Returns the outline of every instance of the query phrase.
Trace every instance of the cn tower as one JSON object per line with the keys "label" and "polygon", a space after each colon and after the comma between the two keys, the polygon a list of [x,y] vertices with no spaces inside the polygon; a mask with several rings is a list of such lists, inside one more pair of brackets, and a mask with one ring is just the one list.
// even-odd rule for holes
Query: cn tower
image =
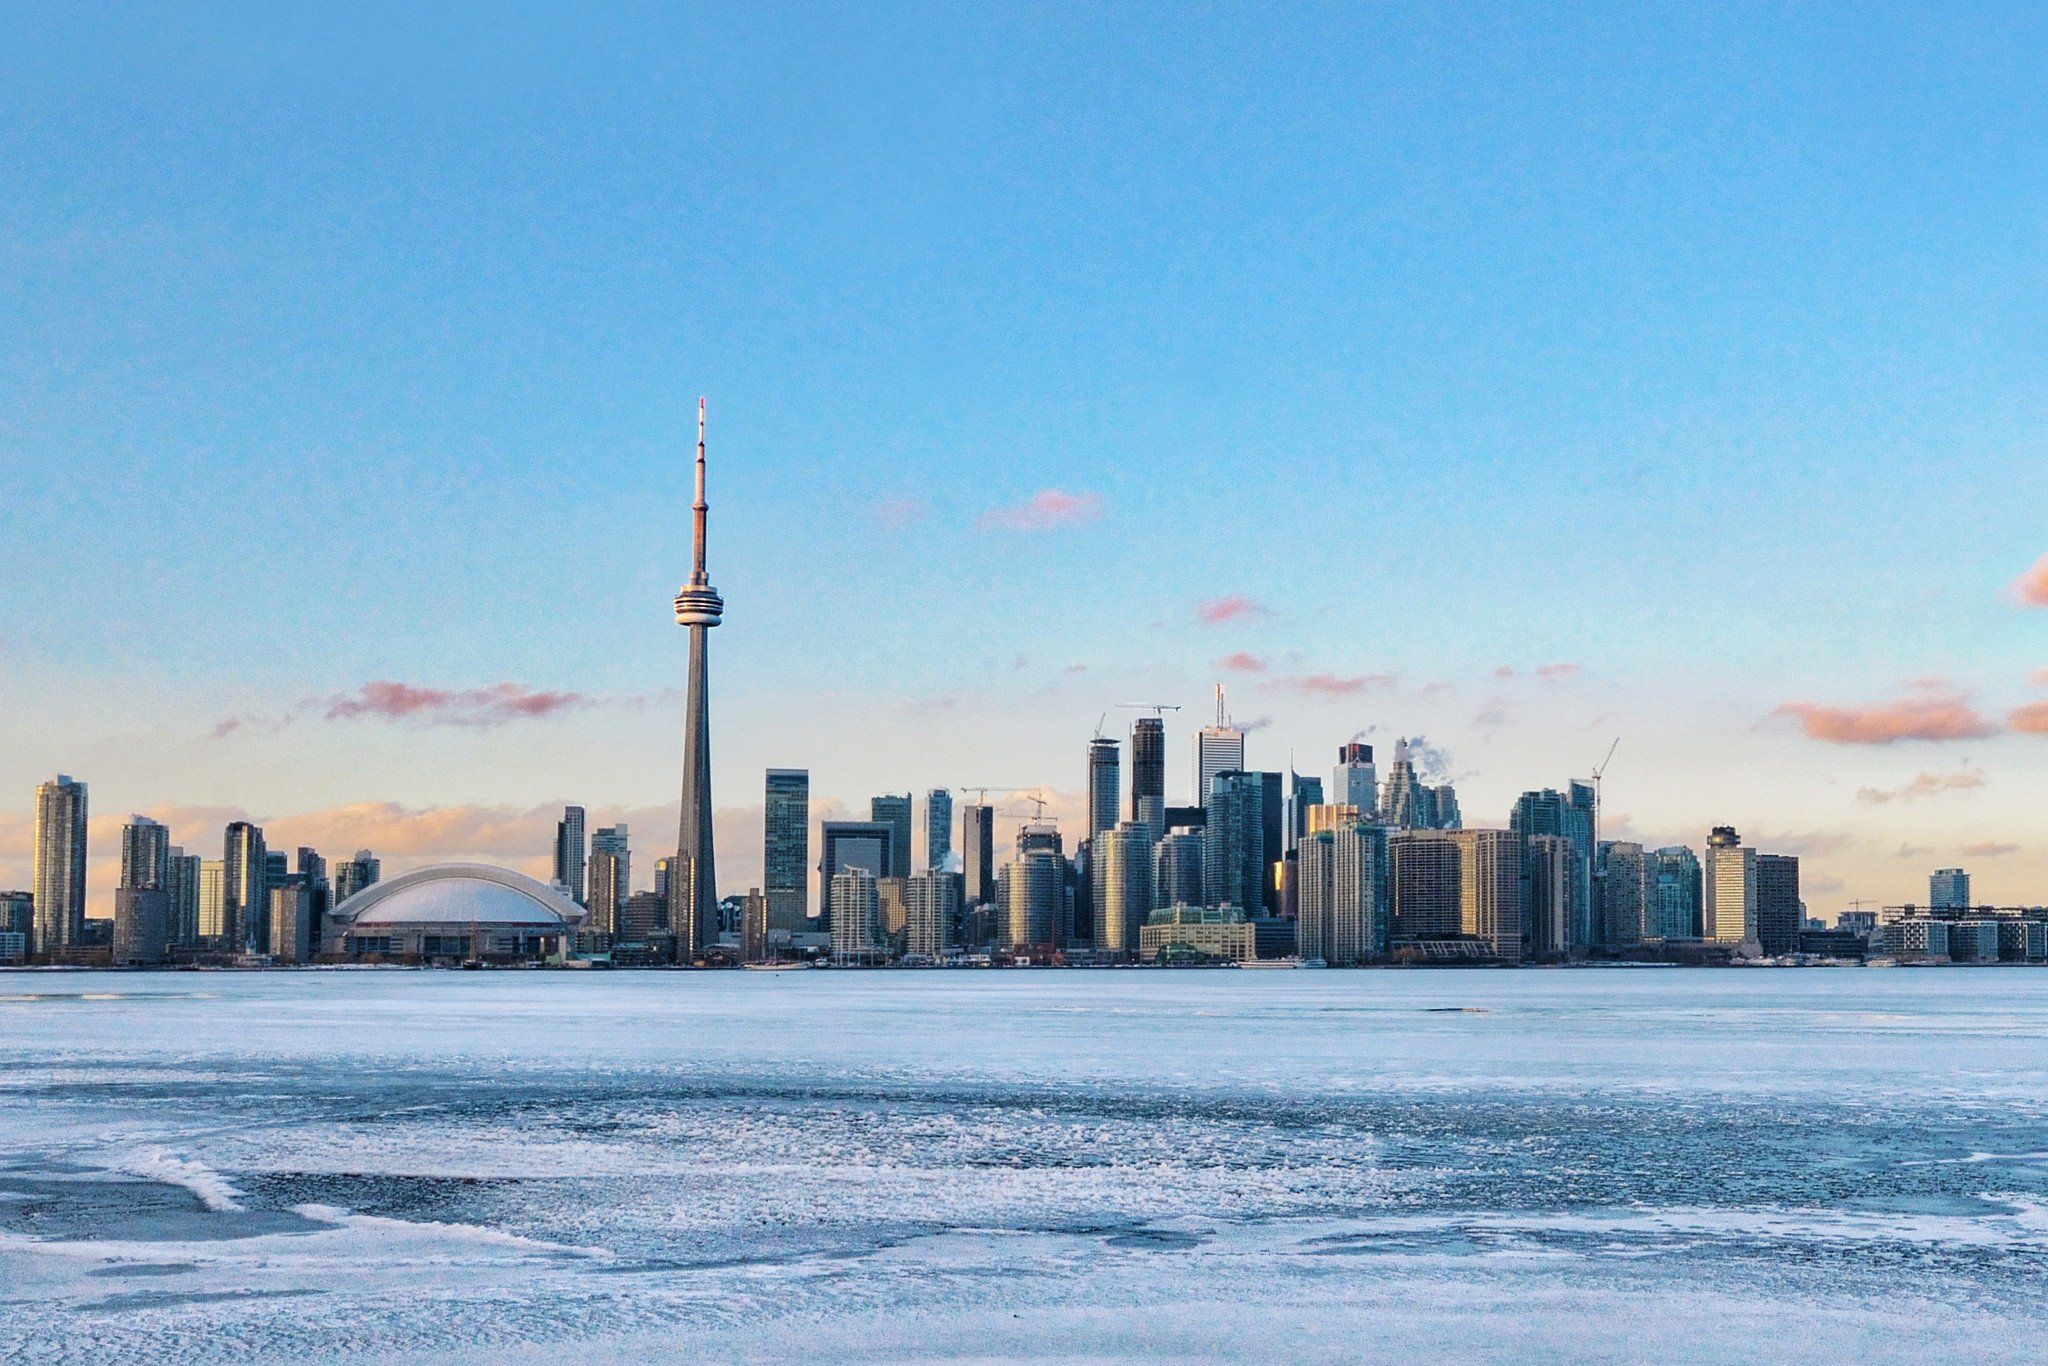
{"label": "cn tower", "polygon": [[700,397],[695,475],[694,528],[694,564],[690,579],[674,598],[676,622],[690,630],[684,763],[678,849],[670,880],[670,917],[680,963],[708,952],[717,943],[718,927],[710,768],[707,646],[707,630],[720,624],[723,605],[706,572],[706,504],[705,403]]}

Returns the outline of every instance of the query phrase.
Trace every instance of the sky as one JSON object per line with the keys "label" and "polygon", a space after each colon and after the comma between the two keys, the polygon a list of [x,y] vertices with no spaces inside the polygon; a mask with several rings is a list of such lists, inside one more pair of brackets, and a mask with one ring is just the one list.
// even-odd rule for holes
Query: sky
{"label": "sky", "polygon": [[1923,899],[1931,868],[1966,865],[1983,901],[2048,902],[2048,459],[2047,12],[2026,6],[1586,5],[799,6],[34,6],[0,56],[0,511],[11,534],[0,601],[0,887],[30,885],[34,784],[62,770],[91,786],[94,914],[108,913],[121,819],[150,811],[211,858],[227,818],[259,818],[275,843],[378,849],[389,867],[472,856],[541,872],[563,802],[633,826],[637,884],[674,835],[685,640],[668,603],[687,571],[693,404],[710,400],[711,576],[728,608],[711,641],[721,891],[759,881],[763,768],[810,768],[817,812],[860,814],[879,791],[1037,787],[1076,826],[1087,739],[1168,702],[1168,793],[1187,796],[1189,736],[1223,681],[1252,766],[1326,773],[1340,742],[1418,737],[1474,825],[1504,825],[1515,794],[1587,775],[1605,754],[1603,834],[1698,846],[1712,824],[1802,859],[1810,909]]}

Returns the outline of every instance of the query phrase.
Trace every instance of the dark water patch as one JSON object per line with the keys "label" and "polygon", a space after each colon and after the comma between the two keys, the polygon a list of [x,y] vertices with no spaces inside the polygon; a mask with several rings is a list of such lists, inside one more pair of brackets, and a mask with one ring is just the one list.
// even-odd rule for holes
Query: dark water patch
{"label": "dark water patch", "polygon": [[287,1210],[252,1208],[224,1210],[210,1208],[196,1194],[184,1188],[157,1182],[103,1178],[47,1178],[15,1174],[0,1176],[0,1230],[45,1240],[167,1242],[232,1240],[279,1233],[298,1234],[320,1230],[324,1225]]}
{"label": "dark water patch", "polygon": [[188,1262],[171,1262],[167,1263],[122,1263],[96,1269],[86,1273],[90,1278],[115,1278],[173,1276],[195,1271],[199,1264]]}

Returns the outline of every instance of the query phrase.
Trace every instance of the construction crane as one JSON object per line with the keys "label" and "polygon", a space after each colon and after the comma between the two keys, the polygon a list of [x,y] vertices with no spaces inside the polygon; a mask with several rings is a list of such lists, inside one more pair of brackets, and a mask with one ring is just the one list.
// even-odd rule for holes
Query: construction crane
{"label": "construction crane", "polygon": [[987,795],[991,792],[1012,793],[1029,790],[1029,785],[1007,784],[1009,785],[962,785],[956,790],[966,793],[976,794],[976,805],[987,806]]}
{"label": "construction crane", "polygon": [[1594,824],[1595,840],[1598,836],[1602,801],[1602,782],[1604,775],[1618,747],[1620,737],[1616,737],[1606,755],[1599,764],[1594,767],[1591,774],[1595,797]]}
{"label": "construction crane", "polygon": [[1163,720],[1164,713],[1168,711],[1177,711],[1183,708],[1178,704],[1165,704],[1161,703],[1141,704],[1121,704],[1116,704],[1117,709],[1128,709],[1153,712]]}

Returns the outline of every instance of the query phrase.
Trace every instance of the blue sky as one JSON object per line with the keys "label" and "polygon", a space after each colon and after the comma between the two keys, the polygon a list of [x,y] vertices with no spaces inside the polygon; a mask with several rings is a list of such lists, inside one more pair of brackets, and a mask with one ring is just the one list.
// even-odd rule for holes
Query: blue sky
{"label": "blue sky", "polygon": [[[1622,734],[1608,809],[1660,841],[1730,819],[1809,857],[1811,901],[1917,896],[1933,863],[1973,859],[1987,891],[2048,899],[2036,817],[2048,788],[2048,737],[2003,732],[2048,656],[2045,622],[2007,587],[2048,549],[2042,439],[2048,19],[2028,7],[1349,7],[1041,7],[519,9],[38,9],[1,55],[0,496],[17,536],[0,609],[0,779],[23,810],[0,824],[0,882],[27,882],[21,823],[33,782],[62,767],[90,781],[99,812],[170,807],[194,829],[229,808],[343,837],[341,810],[392,802],[391,847],[521,858],[538,809],[570,798],[658,823],[676,784],[682,639],[665,607],[686,567],[689,407],[712,398],[713,576],[730,604],[714,650],[728,881],[757,866],[760,768],[810,765],[823,798],[995,781],[1080,788],[1082,743],[1115,702],[1178,699],[1183,730],[1226,676],[1258,762],[1317,770],[1352,732],[1424,734],[1451,753],[1473,823],[1500,823],[1515,792],[1582,773]],[[457,692],[503,683],[588,699],[555,715],[488,726],[323,715],[373,679]],[[1856,745],[1813,738],[1780,705],[1880,706],[1934,688],[2001,732]],[[1076,525],[1005,531],[987,517],[1051,489],[1081,501]],[[1200,605],[1234,596],[1260,610],[1209,626]],[[1886,802],[1921,774],[1966,781]]]}

